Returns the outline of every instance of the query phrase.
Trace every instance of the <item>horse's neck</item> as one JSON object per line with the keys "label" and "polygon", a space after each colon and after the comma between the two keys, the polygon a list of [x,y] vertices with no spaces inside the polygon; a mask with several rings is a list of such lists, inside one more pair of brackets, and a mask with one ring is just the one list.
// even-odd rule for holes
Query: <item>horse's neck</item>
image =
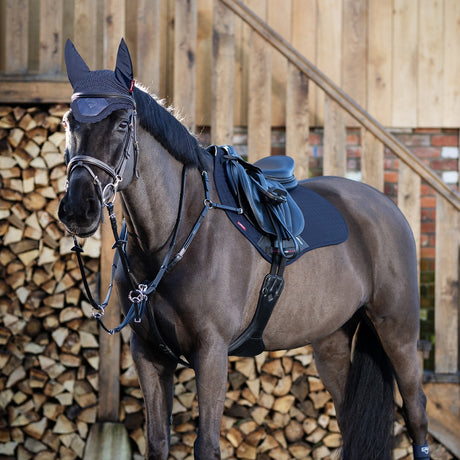
{"label": "horse's neck", "polygon": [[[129,229],[136,235],[136,239],[141,250],[150,257],[161,259],[162,255],[167,249],[172,231],[176,222],[180,198],[183,165],[172,157],[154,138],[140,129],[139,138],[139,169],[140,175],[138,179],[134,179],[130,186],[123,193],[124,214],[127,220]],[[183,221],[185,226],[189,227],[188,221],[194,217],[192,215],[195,211],[194,197],[203,195],[203,187],[196,170],[188,174],[187,182]],[[202,198],[197,202],[202,204]]]}

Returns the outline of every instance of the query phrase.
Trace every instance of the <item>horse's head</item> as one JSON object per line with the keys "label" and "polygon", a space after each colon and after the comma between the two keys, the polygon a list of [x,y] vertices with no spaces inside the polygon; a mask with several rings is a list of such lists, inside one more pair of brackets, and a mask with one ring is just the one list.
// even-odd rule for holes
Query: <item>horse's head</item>
{"label": "horse's head", "polygon": [[59,218],[70,232],[82,237],[89,236],[96,231],[100,222],[103,207],[114,200],[117,190],[127,187],[136,173],[137,151],[136,126],[136,106],[132,94],[133,86],[131,58],[123,39],[119,47],[115,71],[106,70],[90,71],[70,41],[67,42],[65,55],[68,75],[74,91],[70,110],[63,118],[66,133],[67,190],[59,206]]}

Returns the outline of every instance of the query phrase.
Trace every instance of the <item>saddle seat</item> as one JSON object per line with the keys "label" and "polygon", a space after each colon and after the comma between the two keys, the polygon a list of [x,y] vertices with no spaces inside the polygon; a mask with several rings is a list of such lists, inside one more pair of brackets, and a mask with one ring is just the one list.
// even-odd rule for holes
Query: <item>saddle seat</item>
{"label": "saddle seat", "polygon": [[[253,164],[244,161],[236,152],[232,146],[224,146],[227,153],[225,157],[225,167],[228,180],[233,193],[248,219],[264,233],[272,238],[274,248],[280,251],[283,256],[287,258],[294,257],[299,252],[299,242],[297,238],[303,230],[305,224],[303,213],[287,191],[297,187],[297,182],[293,173],[294,167],[294,160],[289,157],[266,157]],[[284,251],[289,246],[289,250]]]}
{"label": "saddle seat", "polygon": [[298,183],[294,175],[294,171],[295,163],[292,157],[281,155],[276,155],[263,158],[255,162],[254,165],[260,168],[265,177],[271,180],[275,180],[279,182],[289,191],[297,187]]}

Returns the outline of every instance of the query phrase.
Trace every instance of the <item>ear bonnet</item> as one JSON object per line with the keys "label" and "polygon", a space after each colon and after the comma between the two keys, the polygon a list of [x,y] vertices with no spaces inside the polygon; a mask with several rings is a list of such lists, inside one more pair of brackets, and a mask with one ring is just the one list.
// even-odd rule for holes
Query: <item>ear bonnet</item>
{"label": "ear bonnet", "polygon": [[126,43],[122,38],[118,50],[115,71],[105,70],[91,71],[81,57],[71,41],[67,40],[65,47],[65,59],[68,77],[74,91],[70,105],[75,119],[80,122],[91,123],[100,121],[110,115],[114,110],[123,109],[133,109],[135,105],[134,99],[131,94],[134,86],[132,63]]}

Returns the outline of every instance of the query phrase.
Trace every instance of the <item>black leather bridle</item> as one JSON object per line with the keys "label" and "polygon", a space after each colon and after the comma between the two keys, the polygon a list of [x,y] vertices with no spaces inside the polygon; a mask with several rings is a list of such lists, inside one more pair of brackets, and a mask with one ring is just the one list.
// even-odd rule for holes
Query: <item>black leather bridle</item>
{"label": "black leather bridle", "polygon": [[[112,203],[115,199],[118,188],[123,179],[123,175],[125,171],[127,163],[131,156],[134,155],[134,173],[136,178],[139,177],[138,167],[139,145],[138,147],[136,124],[137,114],[135,98],[130,95],[126,95],[117,93],[86,93],[80,92],[72,94],[72,101],[81,98],[115,98],[128,100],[132,105],[132,109],[129,118],[128,130],[124,138],[123,145],[123,153],[117,165],[113,167],[102,161],[87,155],[78,155],[69,159],[66,158],[67,168],[67,187],[72,173],[77,167],[82,167],[86,169],[93,179],[97,194],[104,208],[108,203]],[[91,167],[92,166],[97,168],[108,174],[112,180],[102,188],[102,183]]]}

